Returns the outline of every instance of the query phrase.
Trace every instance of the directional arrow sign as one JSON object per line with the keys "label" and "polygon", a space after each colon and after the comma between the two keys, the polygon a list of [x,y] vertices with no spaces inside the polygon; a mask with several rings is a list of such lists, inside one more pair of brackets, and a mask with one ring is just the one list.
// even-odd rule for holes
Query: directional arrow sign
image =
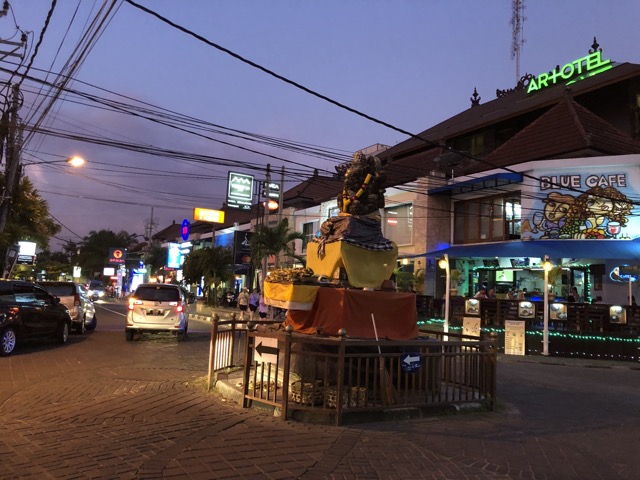
{"label": "directional arrow sign", "polygon": [[255,361],[259,362],[272,363],[276,363],[278,358],[279,349],[277,347],[277,338],[261,337],[256,337],[255,340],[254,357]]}
{"label": "directional arrow sign", "polygon": [[422,360],[419,352],[413,352],[411,353],[407,353],[401,356],[401,366],[403,371],[409,373],[413,372],[419,369],[422,364]]}

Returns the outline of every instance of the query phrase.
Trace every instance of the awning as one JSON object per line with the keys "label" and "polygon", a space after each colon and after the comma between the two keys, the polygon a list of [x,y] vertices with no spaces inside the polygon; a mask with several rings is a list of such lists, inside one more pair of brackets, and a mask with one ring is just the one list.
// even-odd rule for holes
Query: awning
{"label": "awning", "polygon": [[495,188],[514,183],[521,183],[523,180],[523,175],[519,173],[498,173],[490,175],[450,184],[434,188],[427,191],[428,195],[444,194],[448,195],[455,194],[467,193],[490,188]]}
{"label": "awning", "polygon": [[480,244],[458,245],[421,254],[411,255],[412,258],[424,256],[429,257],[441,257],[447,254],[453,258],[493,258],[497,257],[514,258],[521,258],[530,257],[543,258],[546,254],[551,258],[582,258],[605,259],[632,260],[640,262],[640,238],[632,240],[597,239],[587,240],[532,240],[524,241],[520,240]]}

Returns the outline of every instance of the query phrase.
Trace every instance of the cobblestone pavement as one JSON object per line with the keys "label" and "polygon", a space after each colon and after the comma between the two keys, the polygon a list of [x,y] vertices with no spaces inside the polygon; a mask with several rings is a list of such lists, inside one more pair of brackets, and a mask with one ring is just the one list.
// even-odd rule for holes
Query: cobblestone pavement
{"label": "cobblestone pavement", "polygon": [[208,335],[192,336],[188,342],[178,343],[171,337],[145,337],[135,342],[125,342],[122,333],[95,331],[81,337],[73,335],[67,345],[39,345],[20,350],[14,356],[0,359],[0,479],[385,479],[581,479],[636,479],[640,470],[640,457],[636,454],[640,423],[637,365],[565,364],[517,361],[502,356],[499,361],[499,395],[503,396],[497,411],[342,427],[286,422],[258,410],[246,409],[204,388],[209,342]]}

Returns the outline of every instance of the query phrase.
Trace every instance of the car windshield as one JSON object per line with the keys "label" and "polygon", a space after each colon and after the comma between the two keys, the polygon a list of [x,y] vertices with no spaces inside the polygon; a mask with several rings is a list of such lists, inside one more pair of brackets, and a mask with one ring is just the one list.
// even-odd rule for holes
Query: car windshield
{"label": "car windshield", "polygon": [[41,284],[45,289],[54,295],[59,296],[57,297],[64,296],[75,296],[75,285],[71,284]]}
{"label": "car windshield", "polygon": [[168,301],[180,301],[180,295],[177,289],[173,288],[151,287],[139,287],[136,291],[134,297],[141,300],[165,302]]}

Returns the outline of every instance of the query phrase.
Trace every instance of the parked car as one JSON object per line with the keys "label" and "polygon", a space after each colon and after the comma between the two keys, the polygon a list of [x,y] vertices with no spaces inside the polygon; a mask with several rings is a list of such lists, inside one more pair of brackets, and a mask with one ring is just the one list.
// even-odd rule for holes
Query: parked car
{"label": "parked car", "polygon": [[72,329],[78,333],[84,333],[85,330],[94,330],[97,324],[95,307],[92,301],[83,287],[77,283],[64,281],[42,281],[37,283],[54,295],[60,298],[61,303],[69,309],[72,320]]}
{"label": "parked car", "polygon": [[61,303],[60,299],[34,283],[14,280],[0,280],[0,355],[5,356],[12,354],[18,344],[30,339],[52,338],[63,345],[67,341],[72,322],[69,310]]}
{"label": "parked car", "polygon": [[162,332],[170,332],[175,333],[179,341],[187,339],[188,324],[187,305],[193,301],[187,298],[179,285],[148,283],[139,285],[129,299],[127,319],[125,330],[126,341],[133,341],[134,333],[139,332],[157,333]]}

